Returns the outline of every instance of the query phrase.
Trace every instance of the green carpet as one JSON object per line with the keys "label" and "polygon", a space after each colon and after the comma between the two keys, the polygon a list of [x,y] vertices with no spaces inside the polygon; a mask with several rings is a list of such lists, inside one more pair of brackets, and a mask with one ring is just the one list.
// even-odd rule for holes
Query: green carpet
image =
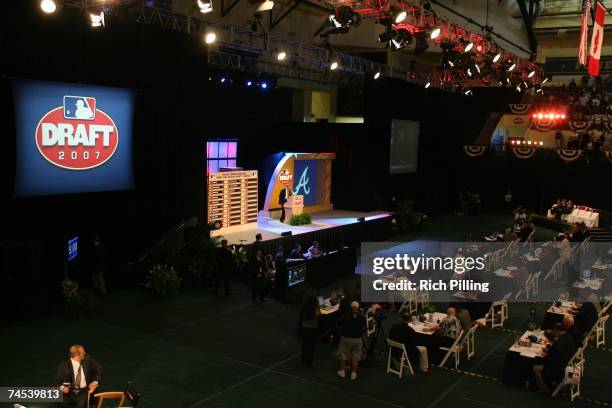
{"label": "green carpet", "polygon": [[[482,329],[476,332],[476,358],[469,362],[462,357],[460,372],[447,369],[434,369],[431,375],[399,378],[385,374],[386,355],[381,352],[369,359],[361,369],[356,383],[336,377],[338,363],[332,345],[318,344],[314,369],[303,368],[299,362],[300,341],[294,336],[298,307],[270,300],[265,305],[252,305],[247,288],[234,283],[231,297],[217,301],[205,290],[188,290],[173,298],[159,301],[143,290],[115,291],[103,300],[95,314],[88,318],[74,320],[58,314],[1,329],[0,385],[47,385],[58,362],[65,357],[68,345],[80,342],[104,367],[102,390],[120,390],[131,380],[142,394],[141,408],[194,407],[240,408],[259,407],[348,407],[352,408],[393,407],[594,407],[600,402],[612,403],[609,381],[612,365],[612,351],[588,349],[581,401],[570,403],[566,394],[555,398],[499,383],[507,350],[514,338],[512,330],[524,331],[532,304],[510,304],[510,317],[503,330]],[[446,233],[459,237],[458,228],[465,228],[480,233],[474,226],[486,222],[490,226],[501,221],[496,216],[463,217],[450,216],[432,220],[422,234],[431,237]],[[543,318],[545,305],[535,305],[537,310],[536,322]],[[393,312],[385,323],[386,330],[399,317]],[[24,404],[29,408],[42,405]]]}

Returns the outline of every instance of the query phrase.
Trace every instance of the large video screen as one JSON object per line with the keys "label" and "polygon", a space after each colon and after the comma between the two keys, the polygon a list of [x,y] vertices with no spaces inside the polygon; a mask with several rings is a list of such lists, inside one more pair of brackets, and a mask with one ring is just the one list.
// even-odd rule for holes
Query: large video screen
{"label": "large video screen", "polygon": [[12,83],[15,111],[16,145],[16,169],[15,196],[30,196],[125,190],[133,188],[132,141],[134,94],[132,90],[75,84],[35,81],[17,80]]}
{"label": "large video screen", "polygon": [[393,118],[391,125],[390,163],[390,174],[394,174],[413,173],[417,171],[419,136],[420,122],[394,119]]}

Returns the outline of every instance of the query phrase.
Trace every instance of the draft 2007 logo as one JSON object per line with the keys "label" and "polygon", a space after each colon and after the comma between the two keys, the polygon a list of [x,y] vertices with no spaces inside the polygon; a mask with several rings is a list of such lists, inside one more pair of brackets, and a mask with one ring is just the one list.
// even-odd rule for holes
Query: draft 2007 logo
{"label": "draft 2007 logo", "polygon": [[118,129],[112,118],[96,106],[96,99],[92,97],[65,95],[62,105],[47,112],[38,123],[35,134],[36,145],[42,156],[53,165],[69,170],[84,170],[96,168],[109,160],[117,150],[119,138]]}

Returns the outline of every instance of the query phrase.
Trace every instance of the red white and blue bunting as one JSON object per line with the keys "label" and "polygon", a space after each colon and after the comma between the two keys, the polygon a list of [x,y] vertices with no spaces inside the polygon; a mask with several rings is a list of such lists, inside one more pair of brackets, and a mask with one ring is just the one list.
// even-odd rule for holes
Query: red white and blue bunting
{"label": "red white and blue bunting", "polygon": [[487,151],[487,146],[469,145],[464,145],[463,148],[466,154],[471,157],[478,157],[485,153],[486,149]]}
{"label": "red white and blue bunting", "polygon": [[520,148],[512,148],[512,150],[515,156],[520,159],[530,159],[535,154],[536,150],[536,148],[522,147]]}
{"label": "red white and blue bunting", "polygon": [[551,130],[552,130],[555,125],[555,121],[551,119],[534,119],[530,122],[532,123],[534,128],[539,131],[542,132],[547,132]]}
{"label": "red white and blue bunting", "polygon": [[521,115],[526,114],[526,113],[529,109],[531,105],[529,104],[509,104],[509,107],[512,113],[516,115]]}
{"label": "red white and blue bunting", "polygon": [[572,130],[578,133],[583,133],[587,131],[591,128],[592,124],[592,121],[573,121],[575,122],[570,122],[568,123],[571,130]]}
{"label": "red white and blue bunting", "polygon": [[582,157],[583,152],[582,150],[562,149],[557,149],[556,151],[558,155],[564,162],[568,163],[573,162],[577,160],[581,157]]}
{"label": "red white and blue bunting", "polygon": [[608,150],[602,152],[609,162],[612,163],[612,151]]}

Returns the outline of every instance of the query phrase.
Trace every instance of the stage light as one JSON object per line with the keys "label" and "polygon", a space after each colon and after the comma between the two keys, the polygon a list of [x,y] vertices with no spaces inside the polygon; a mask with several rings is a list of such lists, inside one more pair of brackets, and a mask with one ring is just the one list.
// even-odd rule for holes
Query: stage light
{"label": "stage light", "polygon": [[380,72],[376,72],[373,77],[376,80],[380,78],[381,74]]}
{"label": "stage light", "polygon": [[212,0],[197,0],[197,5],[199,9],[200,13],[205,14],[209,13],[213,11],[213,7]]}
{"label": "stage light", "polygon": [[478,45],[476,49],[479,53],[480,52],[482,51],[482,46],[480,45]]}
{"label": "stage light", "polygon": [[252,86],[252,81],[247,81],[246,84],[248,87]]}
{"label": "stage light", "polygon": [[336,70],[338,67],[338,62],[334,61],[332,62],[331,62],[330,66],[330,70]]}
{"label": "stage light", "polygon": [[267,89],[268,87],[268,86],[267,82],[262,82],[260,86],[261,86],[262,89]]}
{"label": "stage light", "polygon": [[472,91],[469,89],[465,89],[464,87],[463,94],[467,96],[468,96],[472,95]]}
{"label": "stage light", "polygon": [[543,141],[541,141],[539,143],[541,147],[543,145]]}
{"label": "stage light", "polygon": [[549,79],[549,77],[546,77],[542,82],[542,84],[546,83]]}
{"label": "stage light", "polygon": [[226,78],[225,77],[221,77],[220,79],[220,83],[222,83],[222,84],[226,82]]}
{"label": "stage light", "polygon": [[541,113],[540,113],[537,115],[538,119],[543,119],[544,115]]}
{"label": "stage light", "polygon": [[529,72],[528,76],[526,77],[531,78],[535,75],[536,71],[535,70],[531,70],[533,71]]}
{"label": "stage light", "polygon": [[499,53],[497,54],[496,54],[492,60],[493,63],[497,63],[501,57],[501,54]]}
{"label": "stage light", "polygon": [[105,26],[105,16],[103,11],[102,10],[99,14],[91,13],[90,14],[90,23],[92,27],[96,28]]}
{"label": "stage light", "polygon": [[277,60],[280,61],[286,60],[285,59],[287,55],[286,52],[282,51],[281,51],[279,52],[278,52],[277,56]]}
{"label": "stage light", "polygon": [[566,117],[566,115],[565,114],[561,114],[561,119],[565,119]]}
{"label": "stage light", "polygon": [[515,144],[515,140],[513,140],[509,143],[514,144]]}
{"label": "stage light", "polygon": [[431,32],[430,37],[431,39],[435,39],[438,38],[441,32],[441,30],[440,28],[436,28]]}
{"label": "stage light", "polygon": [[52,0],[42,0],[40,4],[41,9],[44,13],[49,14],[53,13],[56,11],[57,7],[54,1]]}
{"label": "stage light", "polygon": [[529,141],[527,142],[529,146],[530,145],[532,144],[532,141]]}
{"label": "stage light", "polygon": [[431,82],[427,82],[424,87],[425,87],[425,89],[429,88],[431,86]]}
{"label": "stage light", "polygon": [[468,67],[466,71],[468,76],[471,77],[472,75],[471,69],[469,68]]}
{"label": "stage light", "polygon": [[472,50],[473,46],[474,46],[473,42],[470,42],[465,46],[464,51],[466,53]]}
{"label": "stage light", "polygon": [[521,90],[520,84],[519,86],[518,84],[516,88],[517,92],[521,92],[522,88]]}
{"label": "stage light", "polygon": [[393,14],[393,20],[395,24],[398,24],[402,22],[406,19],[407,15],[407,12],[402,10],[400,11],[398,11]]}
{"label": "stage light", "polygon": [[447,61],[449,66],[452,68],[454,68],[455,64],[450,60]]}
{"label": "stage light", "polygon": [[513,71],[515,69],[516,65],[516,63],[513,63],[508,69],[509,72]]}
{"label": "stage light", "polygon": [[478,64],[474,64],[474,68],[475,68],[478,74],[482,73],[481,72],[480,67],[479,68]]}
{"label": "stage light", "polygon": [[205,40],[206,44],[213,44],[216,40],[216,33],[214,32],[207,32],[205,36]]}
{"label": "stage light", "polygon": [[274,2],[270,0],[265,0],[259,4],[256,10],[257,11],[259,12],[272,10],[274,6]]}

